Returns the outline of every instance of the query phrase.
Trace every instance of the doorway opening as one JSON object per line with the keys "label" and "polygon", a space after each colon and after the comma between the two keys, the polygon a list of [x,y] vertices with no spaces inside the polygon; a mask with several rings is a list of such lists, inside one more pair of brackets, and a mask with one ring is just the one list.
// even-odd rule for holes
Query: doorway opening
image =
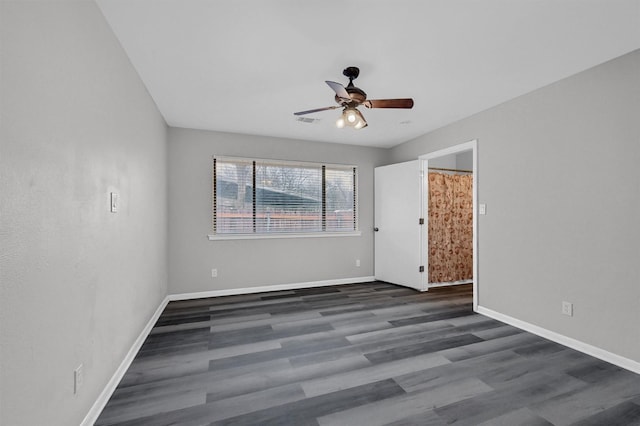
{"label": "doorway opening", "polygon": [[441,286],[473,283],[473,310],[477,310],[479,300],[477,206],[478,206],[477,140],[468,142],[420,156],[422,182],[420,203],[425,225],[421,234],[421,258],[428,265],[422,277],[422,288],[427,289]]}

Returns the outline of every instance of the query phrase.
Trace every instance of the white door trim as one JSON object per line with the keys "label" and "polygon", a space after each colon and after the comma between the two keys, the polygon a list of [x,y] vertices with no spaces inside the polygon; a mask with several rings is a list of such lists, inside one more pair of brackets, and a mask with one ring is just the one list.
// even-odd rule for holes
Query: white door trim
{"label": "white door trim", "polygon": [[[465,151],[471,150],[473,159],[473,176],[472,180],[473,204],[473,310],[477,311],[478,307],[480,286],[479,285],[478,261],[479,257],[478,244],[478,155],[478,139],[467,142],[419,156],[421,163],[421,171],[425,177],[428,173],[428,161],[433,159]],[[428,207],[425,199],[421,198],[422,217],[425,219],[425,228],[421,235],[421,258],[426,259],[428,255]],[[428,190],[428,179],[422,178],[421,196],[424,197]],[[428,270],[422,276],[422,287],[428,289]]]}

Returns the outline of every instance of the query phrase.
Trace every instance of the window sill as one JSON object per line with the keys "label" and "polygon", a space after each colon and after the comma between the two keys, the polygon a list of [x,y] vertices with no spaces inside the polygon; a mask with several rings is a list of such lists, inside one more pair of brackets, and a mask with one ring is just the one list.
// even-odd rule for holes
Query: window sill
{"label": "window sill", "polygon": [[286,239],[309,238],[341,237],[356,237],[361,236],[361,231],[355,231],[351,232],[338,232],[298,233],[262,234],[244,234],[222,235],[209,234],[207,238],[211,241],[226,240],[245,240],[268,239]]}

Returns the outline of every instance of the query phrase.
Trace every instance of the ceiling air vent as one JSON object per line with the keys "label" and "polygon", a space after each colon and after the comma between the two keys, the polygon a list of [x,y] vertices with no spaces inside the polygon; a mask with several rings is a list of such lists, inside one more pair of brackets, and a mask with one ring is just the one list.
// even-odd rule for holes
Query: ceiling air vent
{"label": "ceiling air vent", "polygon": [[297,121],[305,123],[313,123],[319,121],[320,121],[320,119],[307,117],[297,116],[296,118],[296,122]]}

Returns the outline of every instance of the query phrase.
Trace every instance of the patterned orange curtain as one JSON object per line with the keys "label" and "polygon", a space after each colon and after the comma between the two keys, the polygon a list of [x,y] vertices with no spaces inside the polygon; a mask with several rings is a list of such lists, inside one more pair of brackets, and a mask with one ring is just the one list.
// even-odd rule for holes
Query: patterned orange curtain
{"label": "patterned orange curtain", "polygon": [[432,172],[428,174],[429,183],[428,206],[429,216],[428,220],[429,278],[429,283],[441,283],[473,279],[473,265],[472,256],[473,240],[472,175],[450,175]]}

